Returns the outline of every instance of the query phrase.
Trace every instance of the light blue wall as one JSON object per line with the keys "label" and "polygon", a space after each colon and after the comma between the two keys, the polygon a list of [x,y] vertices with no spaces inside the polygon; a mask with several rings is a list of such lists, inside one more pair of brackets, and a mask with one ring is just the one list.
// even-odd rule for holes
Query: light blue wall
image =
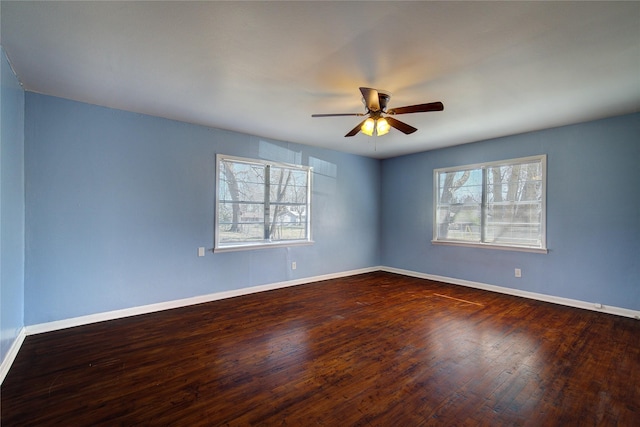
{"label": "light blue wall", "polygon": [[[25,136],[26,225],[25,324],[29,325],[229,290],[375,266],[379,264],[380,162],[372,159],[296,144],[275,141],[76,102],[27,92]],[[197,257],[197,247],[212,248],[214,234],[215,158],[217,153],[310,165],[314,167],[312,221],[314,245],[213,254],[210,250],[204,258]],[[297,270],[290,270],[290,261],[297,261]]]}
{"label": "light blue wall", "polygon": [[[430,274],[478,282],[636,310],[640,310],[640,114],[636,114],[486,141],[385,160],[382,167],[382,226],[381,241],[383,265]],[[433,213],[433,169],[534,155],[547,154],[547,238],[548,254],[541,254],[474,248],[464,248],[431,244]],[[514,278],[514,268],[521,268],[523,277],[519,279]]]}
{"label": "light blue wall", "polygon": [[0,95],[0,215],[0,362],[4,359],[23,326],[24,296],[24,224],[25,202],[24,171],[24,93],[6,58],[4,50],[0,50],[0,72],[1,76]]}
{"label": "light blue wall", "polygon": [[[297,144],[280,142],[35,94],[27,92],[25,124],[26,227],[25,325],[29,325],[234,289],[381,265],[632,309],[640,309],[640,195],[640,114],[632,115],[498,139],[380,161]],[[549,254],[540,254],[432,245],[432,169],[532,155],[548,154],[547,239]],[[197,257],[197,246],[213,247],[215,155],[219,153],[304,164],[314,166],[313,213],[314,245],[214,254]],[[522,268],[523,278],[512,277],[515,268]],[[296,260],[298,270],[288,268]]]}

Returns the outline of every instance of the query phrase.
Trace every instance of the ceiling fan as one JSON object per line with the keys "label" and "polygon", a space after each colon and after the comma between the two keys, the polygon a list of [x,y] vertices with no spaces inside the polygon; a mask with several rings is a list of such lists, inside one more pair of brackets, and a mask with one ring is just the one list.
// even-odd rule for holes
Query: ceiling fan
{"label": "ceiling fan", "polygon": [[389,133],[391,126],[406,134],[410,134],[418,130],[417,129],[390,116],[394,115],[403,114],[436,111],[441,111],[445,109],[441,102],[435,102],[401,107],[387,110],[387,105],[391,96],[390,92],[364,87],[360,87],[360,89],[366,109],[366,113],[313,114],[312,117],[358,116],[369,116],[344,136],[351,137],[361,131],[368,136],[376,135],[381,136]]}

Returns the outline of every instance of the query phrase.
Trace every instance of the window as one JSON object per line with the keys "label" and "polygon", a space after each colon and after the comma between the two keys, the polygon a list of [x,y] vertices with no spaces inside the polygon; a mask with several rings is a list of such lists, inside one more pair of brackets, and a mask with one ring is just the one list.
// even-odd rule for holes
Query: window
{"label": "window", "polygon": [[434,170],[434,220],[433,243],[455,244],[546,252],[545,226],[546,156],[536,156],[489,163]]}
{"label": "window", "polygon": [[310,222],[311,168],[307,167],[227,156],[217,155],[217,201],[215,250],[220,251],[305,243],[311,242]]}

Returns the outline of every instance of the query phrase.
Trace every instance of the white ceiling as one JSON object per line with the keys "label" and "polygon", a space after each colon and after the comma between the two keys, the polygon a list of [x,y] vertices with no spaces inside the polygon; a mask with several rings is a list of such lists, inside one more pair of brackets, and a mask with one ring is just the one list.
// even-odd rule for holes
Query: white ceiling
{"label": "white ceiling", "polygon": [[[324,147],[379,158],[383,158],[622,114],[640,111],[640,2],[160,2],[1,2],[1,42],[25,90],[106,106],[282,140]],[[312,113],[364,112],[358,86],[386,89],[393,94],[388,108],[442,100],[445,111],[395,116],[420,130],[408,137],[393,128],[390,134],[375,139],[364,135],[343,138],[361,119],[357,117],[311,118]]]}

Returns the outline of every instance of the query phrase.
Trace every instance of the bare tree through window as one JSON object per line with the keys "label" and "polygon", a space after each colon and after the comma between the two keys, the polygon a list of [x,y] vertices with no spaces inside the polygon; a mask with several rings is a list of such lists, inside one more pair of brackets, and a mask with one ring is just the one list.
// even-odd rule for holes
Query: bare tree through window
{"label": "bare tree through window", "polygon": [[456,168],[438,169],[434,171],[436,197],[435,204],[434,242],[477,242],[477,243],[545,249],[544,226],[545,180],[544,182],[546,156],[531,157]]}
{"label": "bare tree through window", "polygon": [[311,169],[307,167],[272,163],[256,160],[219,156],[218,164],[217,205],[217,231],[216,242],[219,247],[250,245],[303,241],[310,241],[309,225],[310,179]]}

